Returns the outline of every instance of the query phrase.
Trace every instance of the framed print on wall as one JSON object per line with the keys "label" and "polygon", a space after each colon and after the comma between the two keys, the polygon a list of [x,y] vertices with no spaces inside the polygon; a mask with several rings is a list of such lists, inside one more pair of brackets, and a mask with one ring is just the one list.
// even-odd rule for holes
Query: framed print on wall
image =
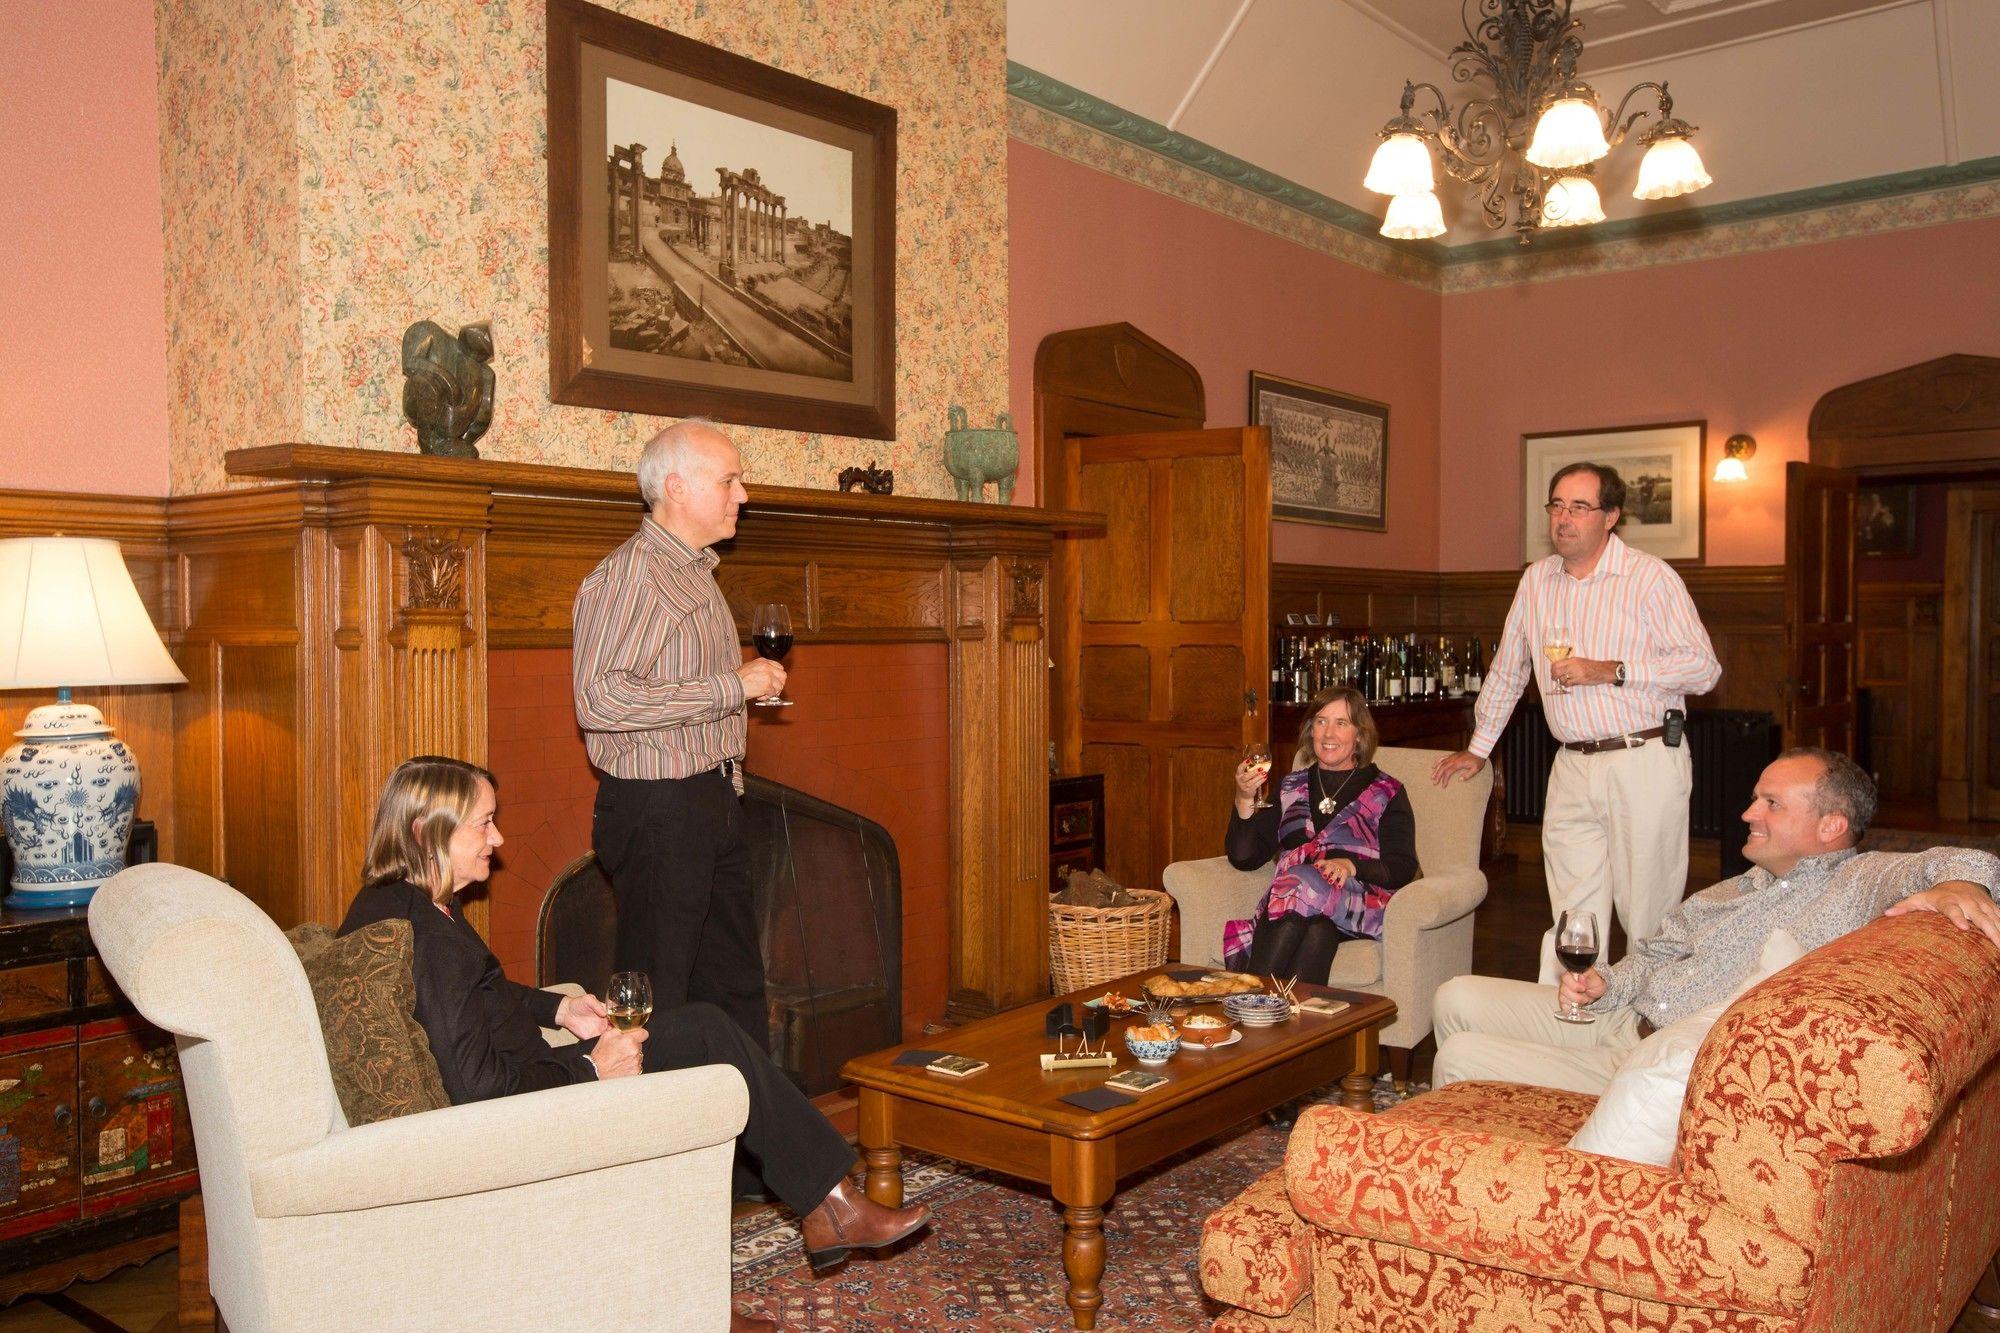
{"label": "framed print on wall", "polygon": [[1524,479],[1523,514],[1524,556],[1529,563],[1553,553],[1545,510],[1550,480],[1562,467],[1578,462],[1594,462],[1615,468],[1626,486],[1626,505],[1616,534],[1630,546],[1669,561],[1699,562],[1704,554],[1705,502],[1702,471],[1706,422],[1685,422],[1523,436]]}
{"label": "framed print on wall", "polygon": [[556,403],[872,438],[894,438],[896,111],[579,0],[548,0],[550,394]]}
{"label": "framed print on wall", "polygon": [[1389,405],[1253,371],[1250,376],[1249,424],[1267,427],[1271,433],[1271,475],[1274,517],[1378,532],[1386,530],[1386,475]]}

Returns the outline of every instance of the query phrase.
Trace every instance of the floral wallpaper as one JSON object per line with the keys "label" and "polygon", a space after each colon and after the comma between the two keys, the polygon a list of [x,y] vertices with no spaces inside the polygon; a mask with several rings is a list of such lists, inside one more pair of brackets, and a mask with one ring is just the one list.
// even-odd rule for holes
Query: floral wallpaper
{"label": "floral wallpaper", "polygon": [[[665,419],[551,404],[548,395],[544,6],[536,0],[294,0],[268,21],[283,33],[218,20],[243,8],[220,0],[160,0],[166,154],[167,282],[180,368],[172,411],[172,488],[177,494],[221,488],[226,449],[281,441],[414,451],[414,433],[401,417],[400,333],[412,320],[493,321],[499,397],[483,457],[622,469]],[[1004,0],[614,0],[607,7],[898,109],[897,440],[885,442],[736,426],[753,481],[830,488],[839,468],[873,458],[896,470],[898,494],[951,495],[938,444],[952,402],[984,421],[1007,405]]]}

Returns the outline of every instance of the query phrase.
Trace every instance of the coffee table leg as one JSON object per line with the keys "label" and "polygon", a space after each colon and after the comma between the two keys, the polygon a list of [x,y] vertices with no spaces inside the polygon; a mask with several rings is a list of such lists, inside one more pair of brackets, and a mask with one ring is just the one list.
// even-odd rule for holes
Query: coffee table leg
{"label": "coffee table leg", "polygon": [[1100,1283],[1105,1267],[1105,1244],[1102,1231],[1103,1207],[1067,1206],[1064,1213],[1065,1229],[1063,1252],[1064,1266],[1069,1279],[1067,1302],[1072,1310],[1075,1327],[1082,1330],[1094,1329],[1097,1311],[1103,1301]]}
{"label": "coffee table leg", "polygon": [[1374,1077],[1366,1072],[1356,1071],[1345,1075],[1341,1081],[1342,1089],[1341,1106],[1362,1113],[1372,1113],[1374,1109],[1373,1093]]}
{"label": "coffee table leg", "polygon": [[869,1199],[887,1208],[901,1208],[903,1201],[903,1179],[900,1172],[900,1151],[895,1144],[884,1147],[873,1147],[866,1149],[866,1164],[865,1193]]}

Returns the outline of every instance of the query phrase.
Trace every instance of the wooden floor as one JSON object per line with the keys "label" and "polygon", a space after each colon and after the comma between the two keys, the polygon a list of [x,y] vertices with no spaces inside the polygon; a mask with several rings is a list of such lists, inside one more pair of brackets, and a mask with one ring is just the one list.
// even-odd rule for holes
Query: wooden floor
{"label": "wooden floor", "polygon": [[[175,1328],[175,1251],[170,1251],[151,1262],[95,1283],[74,1285],[57,1300],[62,1309],[29,1297],[0,1312],[0,1333],[73,1333],[78,1327],[104,1333],[167,1333]],[[1520,855],[1489,868],[1489,896],[1476,917],[1473,969],[1482,974],[1533,980],[1537,972],[1540,937],[1550,921],[1546,887],[1531,845]],[[1952,1327],[1952,1333],[2000,1333],[2000,1318],[1982,1315],[1969,1303]],[[1432,1048],[1428,1043],[1416,1053],[1412,1073],[1420,1081],[1428,1081]],[[851,1106],[829,1106],[837,1122],[853,1115]],[[1983,1293],[2000,1304],[2000,1289]],[[1614,936],[1614,957],[1623,944]]]}

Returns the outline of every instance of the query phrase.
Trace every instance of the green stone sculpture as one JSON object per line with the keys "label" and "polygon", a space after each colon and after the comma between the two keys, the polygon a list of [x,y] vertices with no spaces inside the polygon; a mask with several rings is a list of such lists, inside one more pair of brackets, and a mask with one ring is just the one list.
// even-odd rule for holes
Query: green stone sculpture
{"label": "green stone sculpture", "polygon": [[426,455],[478,458],[475,442],[484,435],[490,425],[496,393],[496,377],[490,365],[494,350],[490,325],[484,321],[463,326],[456,337],[431,320],[413,323],[402,337],[402,364],[405,377],[403,400],[404,415],[417,432],[419,448]]}
{"label": "green stone sculpture", "polygon": [[945,436],[945,466],[954,479],[957,500],[985,501],[985,482],[995,482],[999,504],[1011,504],[1018,461],[1018,442],[1008,413],[999,413],[993,428],[969,428],[966,409],[953,404],[948,411],[950,427]]}

